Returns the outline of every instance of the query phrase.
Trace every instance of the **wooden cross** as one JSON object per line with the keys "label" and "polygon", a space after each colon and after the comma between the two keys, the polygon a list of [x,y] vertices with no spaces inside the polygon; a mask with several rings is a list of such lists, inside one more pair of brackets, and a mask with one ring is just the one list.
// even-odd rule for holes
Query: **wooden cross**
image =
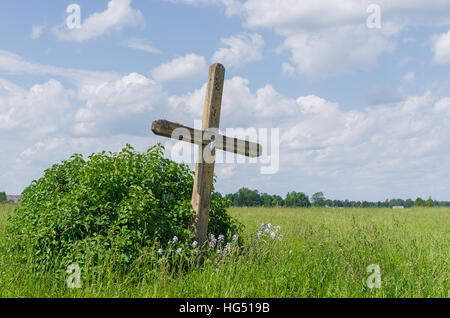
{"label": "wooden cross", "polygon": [[262,153],[262,149],[261,145],[243,140],[239,140],[235,138],[228,138],[218,133],[221,109],[225,70],[224,66],[220,64],[215,64],[210,66],[208,83],[202,125],[202,131],[197,130],[175,123],[164,120],[160,120],[152,122],[152,131],[157,135],[184,141],[199,145],[199,153],[197,161],[192,197],[192,208],[196,214],[194,222],[197,241],[202,248],[207,239],[208,222],[215,163],[215,149],[223,150],[250,157],[259,157]]}

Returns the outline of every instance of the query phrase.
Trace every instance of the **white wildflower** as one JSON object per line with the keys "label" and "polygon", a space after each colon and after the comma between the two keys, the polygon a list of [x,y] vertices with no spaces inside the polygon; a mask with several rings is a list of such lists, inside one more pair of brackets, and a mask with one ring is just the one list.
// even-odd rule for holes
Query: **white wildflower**
{"label": "white wildflower", "polygon": [[213,234],[210,234],[209,243],[209,248],[212,249],[216,246],[217,240]]}
{"label": "white wildflower", "polygon": [[257,237],[258,241],[265,243],[268,238],[272,240],[277,240],[275,239],[281,240],[282,235],[278,235],[281,228],[280,226],[275,226],[270,223],[265,223],[263,222],[258,232],[257,233]]}

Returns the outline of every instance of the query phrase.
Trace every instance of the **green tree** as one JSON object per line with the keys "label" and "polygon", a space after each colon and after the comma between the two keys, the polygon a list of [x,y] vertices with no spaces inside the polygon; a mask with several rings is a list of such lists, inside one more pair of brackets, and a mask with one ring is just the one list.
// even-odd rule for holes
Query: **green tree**
{"label": "green tree", "polygon": [[281,196],[277,195],[273,195],[272,206],[276,207],[280,206],[284,206],[284,201]]}
{"label": "green tree", "polygon": [[414,205],[416,207],[424,207],[425,205],[425,203],[423,199],[419,197],[415,200]]}
{"label": "green tree", "polygon": [[238,192],[238,198],[237,200],[238,206],[248,206],[250,207],[261,206],[263,202],[259,193],[257,190],[251,190],[247,188],[240,188]]}
{"label": "green tree", "polygon": [[298,192],[293,191],[293,192],[288,193],[285,201],[285,205],[289,207],[309,207],[310,205],[309,197],[305,194],[302,192]]}
{"label": "green tree", "polygon": [[313,194],[312,198],[311,196],[312,203],[314,207],[324,207],[325,205],[325,199],[326,201],[324,194],[321,192],[316,192],[318,193]]}
{"label": "green tree", "polygon": [[0,202],[3,202],[7,200],[7,197],[5,192],[0,192]]}
{"label": "green tree", "polygon": [[272,206],[272,202],[273,198],[272,196],[266,193],[263,193],[261,196],[261,200],[264,206],[266,207],[270,207]]}
{"label": "green tree", "polygon": [[429,197],[429,198],[424,204],[425,207],[433,207],[434,205],[434,203],[431,197]]}
{"label": "green tree", "polygon": [[405,202],[405,206],[406,208],[410,208],[414,206],[414,201],[411,199],[407,199]]}

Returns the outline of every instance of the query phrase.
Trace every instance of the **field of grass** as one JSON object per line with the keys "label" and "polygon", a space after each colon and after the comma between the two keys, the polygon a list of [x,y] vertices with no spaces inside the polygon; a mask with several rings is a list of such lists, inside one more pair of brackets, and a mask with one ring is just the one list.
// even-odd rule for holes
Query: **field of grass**
{"label": "field of grass", "polygon": [[[195,267],[187,271],[175,272],[165,266],[157,266],[146,262],[144,257],[127,273],[119,273],[106,264],[96,267],[82,268],[82,289],[69,289],[61,277],[53,272],[44,272],[34,269],[33,263],[17,266],[5,243],[5,229],[7,225],[7,215],[13,213],[14,206],[0,206],[0,297],[277,297],[448,297],[450,286],[449,266],[450,252],[450,208],[421,209],[417,208],[397,211],[386,209],[337,209],[231,208],[230,213],[246,225],[245,245],[252,246],[252,235],[256,234],[262,221],[281,226],[282,240],[269,241],[244,253],[230,255],[217,265],[212,261],[207,261],[202,269]],[[367,267],[372,264],[380,265],[381,273],[381,287],[369,289],[366,282],[371,273],[367,273]]]}

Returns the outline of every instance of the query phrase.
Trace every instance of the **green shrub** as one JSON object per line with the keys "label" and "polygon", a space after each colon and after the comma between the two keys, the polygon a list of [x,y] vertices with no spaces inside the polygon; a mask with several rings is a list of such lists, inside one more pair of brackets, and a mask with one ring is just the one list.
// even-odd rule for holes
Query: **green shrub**
{"label": "green shrub", "polygon": [[[30,185],[23,193],[22,201],[11,220],[8,235],[10,247],[24,257],[31,257],[44,266],[66,266],[74,262],[81,264],[88,262],[96,263],[107,256],[119,265],[127,267],[145,251],[156,251],[160,248],[165,248],[173,237],[177,236],[180,243],[187,247],[191,245],[195,236],[192,227],[193,213],[190,208],[193,182],[193,173],[187,165],[177,163],[163,157],[164,148],[159,144],[142,153],[138,153],[129,145],[119,153],[104,152],[91,155],[86,161],[82,156],[77,154],[45,171],[44,176]],[[213,194],[210,215],[210,233],[217,235],[222,234],[229,240],[241,231],[241,225],[227,214],[230,201]]]}
{"label": "green shrub", "polygon": [[7,197],[5,192],[0,192],[0,203],[5,202],[7,201]]}

